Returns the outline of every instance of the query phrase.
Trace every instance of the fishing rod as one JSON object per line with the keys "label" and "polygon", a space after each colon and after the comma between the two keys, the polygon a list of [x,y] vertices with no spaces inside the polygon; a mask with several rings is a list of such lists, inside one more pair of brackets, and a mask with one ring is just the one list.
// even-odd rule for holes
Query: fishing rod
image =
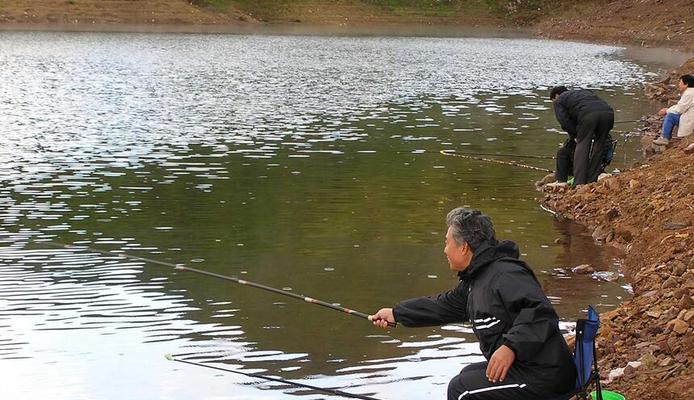
{"label": "fishing rod", "polygon": [[463,154],[452,153],[451,150],[441,150],[440,153],[447,156],[454,156],[481,161],[490,162],[505,165],[507,165],[524,168],[540,171],[547,172],[553,172],[552,170],[544,168],[523,164],[511,161],[506,161],[474,156]]}
{"label": "fishing rod", "polygon": [[176,358],[168,353],[165,357],[168,360],[216,370],[238,374],[248,377],[277,382],[298,387],[306,388],[333,395],[350,398],[354,398],[366,400],[378,400],[378,399],[364,395],[354,394],[342,391],[343,390],[323,388],[315,386],[277,378],[262,375],[255,373],[244,372],[240,371],[223,368],[211,365],[193,362]]}
{"label": "fishing rod", "polygon": [[[156,264],[172,268],[176,270],[186,271],[209,276],[260,289],[300,300],[349,314],[358,317],[369,320],[369,315],[365,313],[354,310],[331,303],[279,289],[231,276],[224,275],[185,266],[181,264],[174,264],[132,255],[122,252],[118,253],[114,253],[92,248],[87,246],[78,246],[63,244],[55,242],[44,242],[54,247],[70,248],[80,250],[88,250],[110,256],[114,256]],[[389,322],[388,325],[395,328],[398,324]]]}

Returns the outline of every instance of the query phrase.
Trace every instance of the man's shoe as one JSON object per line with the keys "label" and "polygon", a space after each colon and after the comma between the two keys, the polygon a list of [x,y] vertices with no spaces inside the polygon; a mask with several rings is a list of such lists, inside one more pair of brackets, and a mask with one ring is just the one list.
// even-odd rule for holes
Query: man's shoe
{"label": "man's shoe", "polygon": [[658,137],[657,139],[653,140],[653,143],[657,145],[661,145],[665,146],[669,144],[670,140],[666,138],[662,137]]}

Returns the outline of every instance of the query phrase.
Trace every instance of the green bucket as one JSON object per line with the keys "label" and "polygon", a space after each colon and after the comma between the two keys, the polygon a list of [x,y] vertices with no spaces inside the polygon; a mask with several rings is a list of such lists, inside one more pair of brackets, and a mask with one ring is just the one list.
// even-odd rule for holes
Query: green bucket
{"label": "green bucket", "polygon": [[[602,390],[601,392],[603,400],[626,400],[626,399],[622,394],[615,392],[606,390]],[[593,400],[597,400],[597,393],[598,392],[594,391],[590,394]]]}

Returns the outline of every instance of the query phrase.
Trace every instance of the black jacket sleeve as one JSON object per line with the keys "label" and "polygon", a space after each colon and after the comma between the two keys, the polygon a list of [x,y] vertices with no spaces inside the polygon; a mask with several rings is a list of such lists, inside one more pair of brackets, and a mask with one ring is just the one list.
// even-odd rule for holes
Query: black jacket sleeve
{"label": "black jacket sleeve", "polygon": [[563,130],[567,132],[572,138],[575,138],[577,134],[577,123],[573,117],[570,114],[564,98],[568,96],[560,96],[554,104],[554,108],[555,114],[557,120],[560,124]]}
{"label": "black jacket sleeve", "polygon": [[509,271],[502,276],[495,279],[497,292],[510,313],[517,315],[510,328],[503,336],[505,344],[513,349],[518,360],[523,361],[530,360],[537,354],[553,335],[558,334],[558,317],[552,306],[534,277],[525,271]]}
{"label": "black jacket sleeve", "polygon": [[415,298],[403,301],[396,305],[393,311],[396,322],[408,327],[436,326],[456,322],[464,322],[470,320],[467,313],[468,283],[462,280],[457,287],[453,289],[435,296]]}

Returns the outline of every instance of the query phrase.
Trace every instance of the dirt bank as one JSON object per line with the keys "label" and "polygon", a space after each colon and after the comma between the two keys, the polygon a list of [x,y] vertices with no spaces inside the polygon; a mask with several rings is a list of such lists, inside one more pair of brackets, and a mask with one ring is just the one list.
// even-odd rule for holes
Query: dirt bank
{"label": "dirt bank", "polygon": [[[574,190],[551,189],[542,202],[561,216],[588,226],[595,240],[624,249],[626,255],[623,272],[633,288],[634,296],[613,311],[602,315],[603,325],[599,339],[600,365],[606,380],[611,371],[612,381],[608,386],[626,394],[629,400],[694,399],[694,374],[692,370],[694,355],[694,185],[692,169],[694,154],[684,152],[685,146],[694,141],[691,136],[676,142],[662,153],[655,154],[629,171]],[[649,93],[662,103],[671,103],[674,97],[672,76],[694,72],[694,58],[660,82],[652,85]],[[644,129],[644,148],[652,154],[650,142],[658,133],[661,119],[649,115]]]}
{"label": "dirt bank", "polygon": [[407,34],[411,31],[417,31],[421,26],[440,27],[498,27],[511,26],[502,17],[492,13],[484,0],[476,0],[428,3],[415,1],[293,0],[196,0],[190,1],[176,0],[14,0],[9,2],[0,2],[0,30],[73,30],[156,31],[215,31],[224,32],[281,31],[314,33],[319,32],[351,33],[372,32],[377,26],[376,32],[388,32],[388,27],[393,27],[396,34]]}
{"label": "dirt bank", "polygon": [[690,51],[694,51],[694,2],[690,0],[623,0],[619,1],[563,1],[553,10],[549,10],[533,25],[540,36],[549,38],[586,40],[594,42],[624,44],[651,47],[663,47]]}
{"label": "dirt bank", "polygon": [[694,52],[694,3],[690,0],[625,0],[621,1],[591,0],[578,2],[570,0],[454,0],[428,2],[411,0],[139,0],[14,0],[0,2],[0,30],[58,30],[210,32],[266,32],[356,34],[424,34],[457,36],[469,34],[471,27],[496,28],[522,27],[542,37],[670,48]]}

